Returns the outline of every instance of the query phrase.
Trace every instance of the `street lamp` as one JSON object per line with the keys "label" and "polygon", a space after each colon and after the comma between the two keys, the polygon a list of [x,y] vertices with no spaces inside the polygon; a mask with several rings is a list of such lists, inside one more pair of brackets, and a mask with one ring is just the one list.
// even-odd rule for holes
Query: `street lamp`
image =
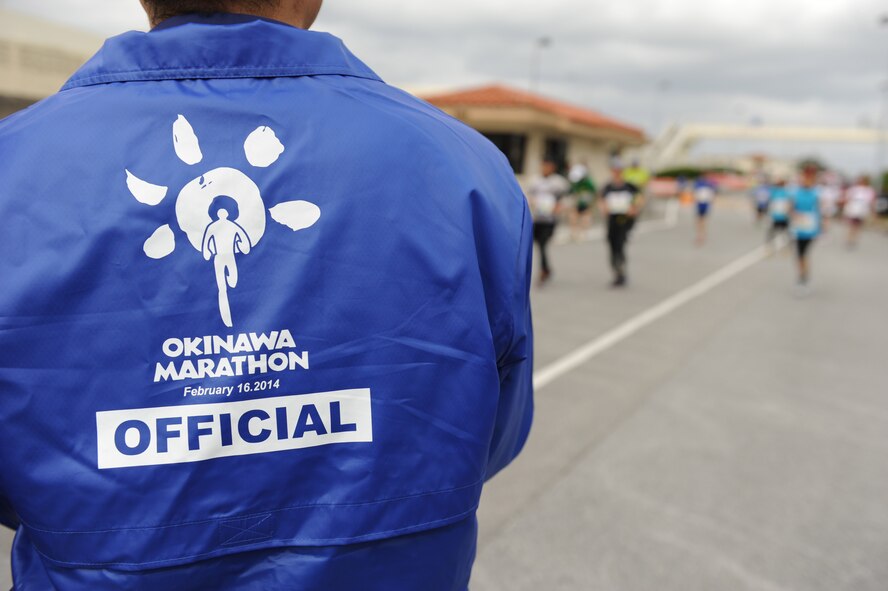
{"label": "street lamp", "polygon": [[880,111],[876,126],[877,137],[876,152],[876,173],[874,177],[874,185],[878,191],[882,189],[883,179],[885,175],[886,171],[884,164],[885,145],[886,135],[886,123],[888,123],[888,79],[879,87]]}
{"label": "street lamp", "polygon": [[665,107],[666,96],[671,87],[671,81],[667,79],[659,79],[656,84],[656,91],[654,95],[652,130],[652,134],[654,138],[659,137],[662,124],[662,119]]}
{"label": "street lamp", "polygon": [[531,59],[530,84],[530,91],[539,93],[541,74],[542,51],[550,46],[552,42],[551,38],[547,36],[543,36],[535,39]]}
{"label": "street lamp", "polygon": [[[888,189],[888,187],[882,187],[885,176],[884,159],[885,145],[886,125],[888,118],[888,79],[880,86],[880,112],[877,122],[876,170],[874,180],[874,184],[878,190],[883,190]],[[879,18],[879,24],[882,26],[888,26],[888,12]]]}

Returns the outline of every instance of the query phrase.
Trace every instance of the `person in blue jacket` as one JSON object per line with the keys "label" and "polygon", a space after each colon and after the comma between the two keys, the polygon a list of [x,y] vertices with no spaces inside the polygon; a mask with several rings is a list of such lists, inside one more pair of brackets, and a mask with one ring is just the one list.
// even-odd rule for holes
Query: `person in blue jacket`
{"label": "person in blue jacket", "polygon": [[153,29],[114,37],[55,95],[0,122],[0,277],[0,522],[16,529],[11,562],[16,590],[382,590],[461,591],[467,588],[476,545],[476,512],[483,483],[515,458],[529,433],[532,411],[532,335],[529,302],[532,223],[524,197],[504,156],[478,133],[409,94],[387,85],[333,36],[308,31],[321,1],[144,0]]}
{"label": "person in blue jacket", "polygon": [[798,271],[798,285],[802,288],[808,285],[810,268],[808,254],[811,246],[821,231],[822,221],[822,211],[817,183],[817,169],[811,166],[803,168],[800,186],[794,190],[791,196],[791,230],[795,241]]}
{"label": "person in blue jacket", "polygon": [[707,237],[707,229],[706,220],[715,199],[717,192],[717,186],[715,182],[701,175],[694,183],[694,196],[697,215],[695,245],[700,246],[705,244]]}

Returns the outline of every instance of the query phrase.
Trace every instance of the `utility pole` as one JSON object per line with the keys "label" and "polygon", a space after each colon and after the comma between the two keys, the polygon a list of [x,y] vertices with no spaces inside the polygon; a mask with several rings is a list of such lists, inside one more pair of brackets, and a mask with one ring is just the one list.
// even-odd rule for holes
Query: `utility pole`
{"label": "utility pole", "polygon": [[877,136],[876,153],[876,173],[873,180],[873,186],[878,190],[888,189],[888,187],[883,187],[883,180],[886,174],[885,159],[886,133],[886,126],[888,126],[888,79],[881,84],[879,91],[880,110],[876,125]]}
{"label": "utility pole", "polygon": [[666,96],[671,87],[671,81],[667,79],[659,79],[656,84],[656,90],[654,94],[653,116],[652,127],[652,136],[655,140],[658,137],[663,126],[663,118],[665,110]]}
{"label": "utility pole", "polygon": [[542,62],[542,52],[551,45],[552,39],[547,36],[543,36],[536,39],[533,46],[531,58],[530,79],[529,90],[534,93],[540,93]]}
{"label": "utility pole", "polygon": [[[886,137],[886,126],[888,126],[888,77],[879,87],[880,112],[876,123],[877,127],[876,168],[873,186],[879,191],[888,190],[888,187],[883,186],[886,170],[884,163]],[[880,26],[884,27],[888,27],[888,13],[881,15],[879,22]]]}

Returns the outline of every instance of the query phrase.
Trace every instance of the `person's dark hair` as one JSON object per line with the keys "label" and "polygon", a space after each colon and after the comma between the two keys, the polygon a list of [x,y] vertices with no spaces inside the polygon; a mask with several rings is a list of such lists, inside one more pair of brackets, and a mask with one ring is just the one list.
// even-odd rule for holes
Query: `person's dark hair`
{"label": "person's dark hair", "polygon": [[150,19],[155,23],[171,17],[191,13],[234,12],[251,12],[274,7],[279,4],[281,0],[145,0]]}

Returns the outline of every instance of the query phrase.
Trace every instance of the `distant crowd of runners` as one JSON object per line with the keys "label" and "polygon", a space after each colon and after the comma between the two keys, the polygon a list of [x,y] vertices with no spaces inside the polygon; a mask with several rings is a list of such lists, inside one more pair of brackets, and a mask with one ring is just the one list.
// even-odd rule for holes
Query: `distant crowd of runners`
{"label": "distant crowd of runners", "polygon": [[782,178],[772,183],[763,178],[753,192],[756,220],[758,224],[770,217],[767,235],[769,243],[783,233],[795,242],[799,285],[805,287],[809,279],[809,267],[808,252],[815,239],[825,231],[830,220],[844,218],[847,224],[846,246],[851,249],[856,248],[860,231],[867,219],[876,213],[877,193],[869,177],[862,174],[854,183],[844,186],[838,179],[819,174],[818,168],[812,165],[803,168],[798,182],[792,183]]}
{"label": "distant crowd of runners", "polygon": [[[563,221],[569,226],[566,236],[575,241],[588,236],[595,210],[599,212],[609,249],[609,262],[612,273],[611,287],[624,287],[628,282],[626,249],[630,234],[645,204],[650,175],[636,160],[627,168],[619,158],[613,157],[610,163],[610,179],[600,190],[584,164],[561,167],[568,171],[562,176],[555,161],[544,161],[542,173],[530,182],[527,192],[534,220],[534,238],[540,258],[538,285],[545,285],[553,276],[549,248],[558,224]],[[854,183],[843,186],[835,175],[822,174],[815,165],[802,166],[797,179],[769,179],[761,177],[751,193],[756,223],[768,222],[765,237],[770,248],[785,239],[794,243],[800,289],[806,289],[810,275],[809,251],[816,238],[825,231],[828,220],[843,217],[848,226],[846,243],[849,248],[856,248],[861,229],[867,218],[876,213],[877,194],[869,177],[861,175]],[[718,192],[718,184],[705,176],[693,180],[677,179],[675,192],[682,201],[692,203],[695,211],[695,244],[702,247],[707,241],[707,219]]]}
{"label": "distant crowd of runners", "polygon": [[636,162],[626,168],[618,158],[611,160],[611,179],[599,191],[586,165],[576,164],[570,167],[566,177],[557,172],[558,168],[554,161],[543,161],[542,174],[533,180],[529,186],[528,195],[534,220],[534,240],[538,249],[540,264],[539,284],[543,285],[551,279],[552,271],[548,251],[558,221],[565,218],[569,221],[571,238],[577,241],[590,229],[593,212],[593,203],[596,203],[607,232],[606,236],[610,252],[609,260],[613,275],[612,287],[621,287],[627,284],[627,268],[626,245],[635,222],[645,203],[644,190],[650,177],[649,173]]}

